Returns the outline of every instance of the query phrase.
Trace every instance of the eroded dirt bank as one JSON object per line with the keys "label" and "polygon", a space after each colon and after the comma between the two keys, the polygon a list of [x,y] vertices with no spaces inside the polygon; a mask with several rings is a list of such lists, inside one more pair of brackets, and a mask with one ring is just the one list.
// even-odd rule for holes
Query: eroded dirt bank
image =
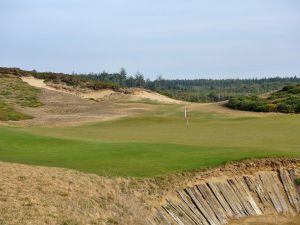
{"label": "eroded dirt bank", "polygon": [[153,220],[153,224],[168,224],[191,225],[195,224],[214,225],[227,224],[233,221],[244,224],[256,224],[260,223],[255,219],[267,222],[264,224],[276,224],[280,220],[286,224],[299,219],[295,216],[299,214],[300,210],[300,189],[295,180],[299,178],[300,172],[297,162],[289,164],[283,161],[267,161],[260,161],[236,164],[223,168],[224,172],[216,177],[216,171],[206,178],[197,180],[193,180],[193,184],[189,184],[185,187],[179,188],[175,191],[169,193],[165,198],[165,202],[157,209],[157,213]]}
{"label": "eroded dirt bank", "polygon": [[[159,224],[179,224],[183,225],[200,224],[221,224],[220,219],[227,223],[255,225],[260,224],[298,224],[297,205],[299,206],[299,194],[297,198],[293,187],[294,183],[286,186],[280,184],[282,179],[289,177],[290,171],[295,171],[295,176],[299,174],[300,159],[281,159],[279,160],[258,160],[229,164],[215,169],[174,174],[169,176],[143,179],[127,178],[110,178],[59,168],[51,168],[0,162],[0,225],[10,225],[49,224],[53,225],[110,224],[130,225]],[[217,191],[220,182],[225,188],[220,193],[219,199],[210,198],[209,210],[206,205],[200,202],[207,199],[210,192],[200,192],[195,186],[206,185],[207,182],[214,183]],[[246,183],[239,183],[246,177],[254,180],[261,179],[267,183],[271,181],[270,185],[255,186],[253,181],[253,191],[249,190]],[[188,206],[184,206],[179,197],[179,191],[193,205],[197,198],[200,205],[191,206],[195,211],[187,212]],[[168,214],[168,210],[173,212],[179,219],[175,220]],[[165,216],[165,221],[158,216],[157,209]],[[262,199],[261,204],[258,190],[262,190]],[[214,218],[215,222],[209,222],[208,215]],[[229,204],[230,198],[234,195],[235,200]],[[204,218],[202,222],[194,216]],[[236,212],[245,216],[235,216]],[[222,213],[216,216],[217,209]],[[235,194],[244,189],[239,196]],[[282,193],[284,197],[280,198],[278,193]],[[229,198],[223,201],[220,207],[220,203],[225,197]],[[229,196],[226,189],[232,192]],[[219,204],[218,209],[212,207]],[[201,205],[205,211],[200,211]],[[176,210],[185,209],[178,213]],[[203,190],[209,186],[202,186]],[[191,197],[185,190],[189,190]],[[196,196],[193,202],[192,195]],[[226,216],[231,213],[232,217]],[[249,194],[252,196],[252,202]]]}

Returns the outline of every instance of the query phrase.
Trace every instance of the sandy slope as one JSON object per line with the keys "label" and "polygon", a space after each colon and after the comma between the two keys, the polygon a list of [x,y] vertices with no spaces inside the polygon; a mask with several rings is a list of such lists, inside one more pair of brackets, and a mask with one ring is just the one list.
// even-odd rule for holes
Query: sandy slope
{"label": "sandy slope", "polygon": [[71,94],[79,96],[83,98],[99,100],[105,100],[110,99],[111,96],[116,96],[116,95],[120,98],[126,97],[130,100],[141,100],[145,99],[162,103],[171,104],[179,104],[183,101],[176,100],[147,90],[136,88],[131,90],[126,94],[118,93],[112,90],[105,89],[97,91],[85,90],[75,90],[69,87],[61,85],[47,85],[42,79],[38,79],[33,77],[21,77],[22,80],[32,86],[39,88]]}
{"label": "sandy slope", "polygon": [[21,107],[17,110],[35,117],[33,119],[14,122],[10,120],[10,124],[31,126],[29,125],[55,126],[78,125],[84,123],[95,122],[115,119],[123,117],[138,115],[153,109],[156,105],[146,104],[141,104],[135,103],[127,104],[126,107],[120,107],[118,104],[108,100],[98,101],[87,99],[71,94],[45,89],[41,89],[39,96],[40,101],[45,105],[35,108],[27,108]]}
{"label": "sandy slope", "polygon": [[58,90],[47,85],[46,84],[43,79],[37,79],[33,77],[21,77],[22,80],[30,85],[38,88],[42,88],[54,91],[58,91],[62,92],[64,91]]}
{"label": "sandy slope", "polygon": [[157,93],[149,91],[150,90],[138,89],[134,89],[131,94],[131,98],[134,100],[135,98],[136,100],[143,99],[148,99],[154,101],[170,104],[181,104],[185,102],[181,101],[167,97]]}

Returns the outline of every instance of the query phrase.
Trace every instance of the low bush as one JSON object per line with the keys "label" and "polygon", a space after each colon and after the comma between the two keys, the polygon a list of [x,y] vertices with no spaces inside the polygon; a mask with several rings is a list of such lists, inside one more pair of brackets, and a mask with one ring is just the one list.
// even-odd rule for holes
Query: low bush
{"label": "low bush", "polygon": [[300,113],[300,83],[295,85],[290,85],[286,86],[281,90],[274,93],[268,98],[262,98],[256,95],[232,97],[228,102],[226,106],[230,108],[235,109],[247,111],[264,112],[271,112],[294,113]]}

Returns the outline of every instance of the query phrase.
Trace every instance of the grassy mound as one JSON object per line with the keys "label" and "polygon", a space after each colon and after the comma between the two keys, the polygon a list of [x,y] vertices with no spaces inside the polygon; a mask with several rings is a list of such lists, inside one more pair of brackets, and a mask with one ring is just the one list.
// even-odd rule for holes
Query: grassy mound
{"label": "grassy mound", "polygon": [[42,105],[38,98],[39,90],[30,86],[22,81],[20,78],[9,75],[0,74],[0,120],[5,121],[10,121],[8,120],[16,121],[31,118],[31,116],[21,113],[16,110],[16,106],[29,107],[37,107]]}
{"label": "grassy mound", "polygon": [[226,103],[227,107],[235,109],[247,111],[266,112],[271,112],[294,113],[300,113],[300,83],[295,85],[290,85],[286,86],[282,89],[272,94],[267,98],[262,98],[256,95],[235,97],[231,98],[227,104]]}

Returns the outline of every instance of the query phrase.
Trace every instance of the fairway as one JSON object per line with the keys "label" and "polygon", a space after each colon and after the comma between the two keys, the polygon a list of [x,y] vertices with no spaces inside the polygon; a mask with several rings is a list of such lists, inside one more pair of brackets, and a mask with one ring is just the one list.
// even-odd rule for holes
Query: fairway
{"label": "fairway", "polygon": [[159,109],[151,114],[147,113],[143,116],[124,118],[116,120],[96,123],[74,127],[56,127],[52,128],[40,127],[26,127],[22,128],[6,127],[0,127],[0,160],[4,161],[38,165],[52,166],[70,168],[90,173],[95,173],[100,175],[130,177],[148,177],[189,170],[213,167],[231,161],[252,158],[277,157],[300,157],[299,145],[300,119],[299,115],[270,114],[264,117],[232,116],[219,113],[204,112],[199,109],[194,109],[190,114],[190,127],[186,128],[182,112],[182,106],[162,105]]}

